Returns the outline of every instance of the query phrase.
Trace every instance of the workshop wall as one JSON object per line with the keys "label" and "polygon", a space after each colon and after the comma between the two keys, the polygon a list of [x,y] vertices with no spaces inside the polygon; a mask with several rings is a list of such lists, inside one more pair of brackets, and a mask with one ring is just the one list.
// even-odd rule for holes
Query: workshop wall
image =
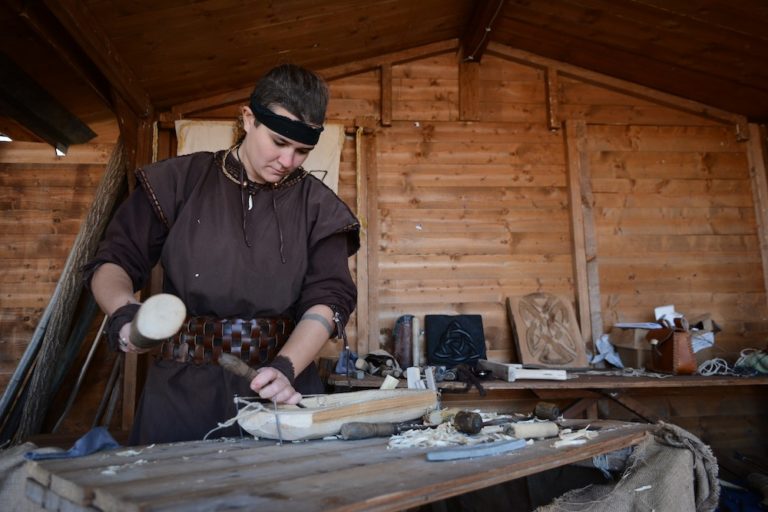
{"label": "workshop wall", "polygon": [[[548,123],[546,68],[495,52],[485,57],[479,69],[479,120],[471,122],[460,121],[458,63],[452,52],[392,66],[392,125],[377,128],[376,194],[367,213],[378,223],[377,268],[368,277],[377,308],[381,343],[389,336],[396,317],[403,314],[452,313],[482,313],[491,357],[511,356],[511,334],[504,304],[505,297],[540,291],[567,295],[575,301],[566,130]],[[591,202],[585,210],[594,227],[603,328],[606,333],[615,322],[651,321],[655,305],[671,304],[690,317],[709,312],[724,331],[717,338],[719,354],[735,356],[741,348],[764,344],[766,300],[746,141],[738,141],[736,125],[699,116],[681,101],[681,108],[663,104],[627,85],[626,91],[594,83],[593,75],[581,80],[571,70],[556,83],[560,122],[585,121],[584,171],[591,187]],[[349,121],[379,114],[381,93],[379,72],[368,72],[332,82],[331,118]],[[346,173],[341,182],[354,179],[354,173]]]}

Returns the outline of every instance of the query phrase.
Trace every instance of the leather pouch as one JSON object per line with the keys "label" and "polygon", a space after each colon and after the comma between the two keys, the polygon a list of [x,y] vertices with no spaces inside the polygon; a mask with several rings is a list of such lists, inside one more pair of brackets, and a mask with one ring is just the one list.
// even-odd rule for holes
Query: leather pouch
{"label": "leather pouch", "polygon": [[692,347],[692,336],[685,319],[676,318],[674,326],[665,321],[663,328],[650,330],[646,335],[646,339],[651,345],[651,354],[650,369],[657,372],[670,373],[677,375],[689,375],[695,373],[697,368],[696,359]]}

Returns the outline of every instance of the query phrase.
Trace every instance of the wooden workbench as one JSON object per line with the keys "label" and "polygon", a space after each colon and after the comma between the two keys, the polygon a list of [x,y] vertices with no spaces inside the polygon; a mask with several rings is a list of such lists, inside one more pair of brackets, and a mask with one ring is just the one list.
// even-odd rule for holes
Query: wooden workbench
{"label": "wooden workbench", "polygon": [[424,456],[429,449],[387,449],[387,437],[357,441],[323,440],[277,445],[274,441],[236,440],[191,442],[148,446],[131,453],[120,449],[76,459],[28,462],[27,498],[49,510],[154,511],[172,510],[183,511],[225,509],[307,511],[377,511],[406,509],[522,477],[636,444],[648,435],[649,426],[635,423],[599,422],[593,426],[601,428],[599,435],[582,446],[554,449],[551,440],[542,440],[514,452],[475,459],[429,463]]}
{"label": "wooden workbench", "polygon": [[[566,418],[595,418],[630,421],[647,421],[653,423],[660,420],[678,425],[697,436],[712,448],[722,469],[732,476],[744,478],[755,469],[744,462],[738,454],[751,453],[768,458],[768,443],[762,433],[768,431],[768,411],[765,407],[765,395],[768,388],[768,376],[739,377],[733,376],[670,376],[663,378],[642,376],[598,375],[568,371],[569,379],[564,381],[542,380],[520,380],[513,382],[494,380],[481,380],[485,393],[482,397],[474,387],[467,392],[457,392],[465,387],[465,383],[449,382],[440,383],[442,394],[441,401],[444,406],[479,409],[488,411],[530,413],[541,400],[557,403]],[[353,388],[379,387],[382,378],[368,376],[360,380],[351,379]],[[340,390],[347,387],[346,375],[331,375],[327,382]]]}

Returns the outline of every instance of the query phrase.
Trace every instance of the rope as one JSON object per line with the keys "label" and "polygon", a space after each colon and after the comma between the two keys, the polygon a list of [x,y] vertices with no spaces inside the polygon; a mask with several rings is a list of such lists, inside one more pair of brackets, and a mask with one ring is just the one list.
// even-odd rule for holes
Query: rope
{"label": "rope", "polygon": [[222,423],[218,423],[218,425],[209,431],[202,439],[206,441],[209,435],[218,430],[232,426],[239,420],[248,416],[254,412],[265,411],[269,411],[261,402],[251,402],[246,399],[235,397],[234,400],[235,404],[245,404],[245,406],[239,409],[237,415],[229,419]]}

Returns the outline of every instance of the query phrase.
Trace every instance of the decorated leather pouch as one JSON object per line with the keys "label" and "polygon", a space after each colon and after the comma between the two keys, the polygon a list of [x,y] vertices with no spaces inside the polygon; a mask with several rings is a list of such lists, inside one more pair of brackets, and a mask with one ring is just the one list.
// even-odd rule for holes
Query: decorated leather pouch
{"label": "decorated leather pouch", "polygon": [[674,326],[664,319],[664,328],[650,330],[646,335],[646,339],[651,345],[651,354],[650,369],[657,372],[670,373],[677,375],[687,375],[695,373],[697,368],[695,356],[692,347],[692,338],[686,320],[677,318]]}

